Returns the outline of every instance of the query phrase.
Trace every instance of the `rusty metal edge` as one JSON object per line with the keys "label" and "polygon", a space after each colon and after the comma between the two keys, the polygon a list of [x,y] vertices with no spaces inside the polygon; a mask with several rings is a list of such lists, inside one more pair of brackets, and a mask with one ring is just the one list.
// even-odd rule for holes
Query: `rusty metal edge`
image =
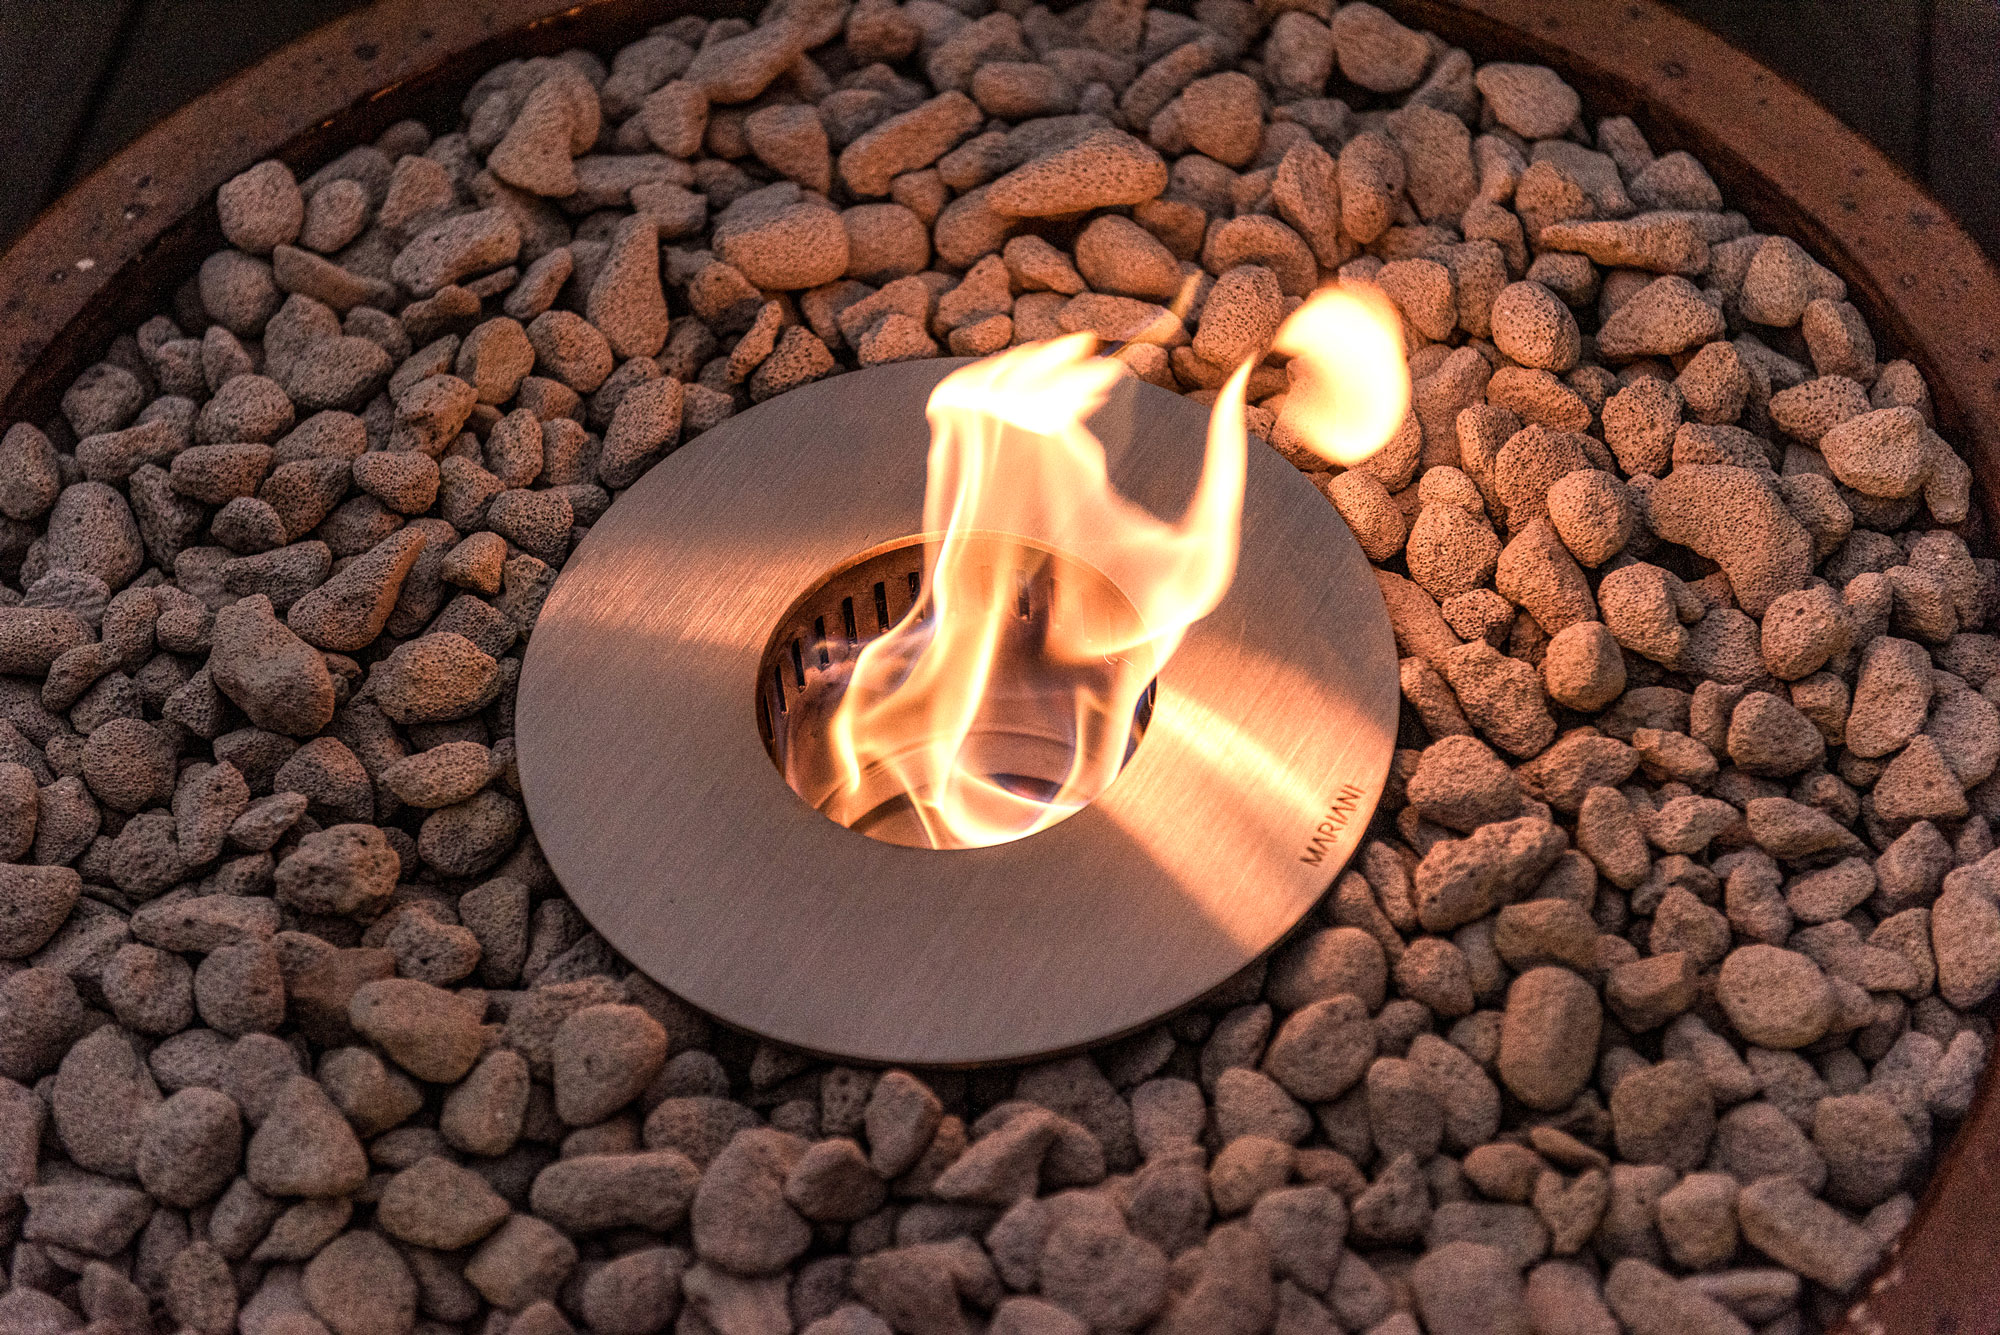
{"label": "rusty metal edge", "polygon": [[111,337],[152,315],[222,238],[211,196],[224,181],[260,159],[278,156],[304,173],[404,118],[452,112],[465,84],[498,60],[635,37],[653,25],[692,11],[714,16],[754,13],[757,0],[485,0],[442,6],[431,0],[378,0],[373,4],[313,31],[174,112],[44,210],[0,259],[0,422],[51,413],[65,381]]}
{"label": "rusty metal edge", "polygon": [[[384,0],[306,36],[170,116],[47,209],[0,259],[0,421],[47,413],[66,379],[114,333],[153,312],[219,236],[210,196],[229,176],[272,154],[307,169],[403,117],[447,108],[457,85],[492,60],[626,37],[680,12],[744,12],[745,3],[660,4],[639,0],[496,0],[444,8],[424,0]],[[1689,148],[1760,227],[1794,236],[1841,274],[1887,346],[1915,360],[1931,385],[1946,434],[1968,453],[1990,516],[2000,462],[2000,272],[1942,206],[1871,145],[1784,78],[1653,0],[1383,0],[1397,14],[1485,57],[1531,58],[1564,71],[1596,113],[1631,113],[1659,148]],[[1942,1331],[2000,1333],[2000,1078],[1990,1066],[1974,1108],[1949,1147],[1908,1230],[1842,1329],[1881,1335]]]}

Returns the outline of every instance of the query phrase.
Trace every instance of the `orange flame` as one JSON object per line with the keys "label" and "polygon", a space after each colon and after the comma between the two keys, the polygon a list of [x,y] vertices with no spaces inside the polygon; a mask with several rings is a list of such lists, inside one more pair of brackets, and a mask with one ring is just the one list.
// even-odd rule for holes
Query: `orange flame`
{"label": "orange flame", "polygon": [[[1143,729],[1152,683],[1190,625],[1216,608],[1234,577],[1247,464],[1244,390],[1254,362],[1236,368],[1212,407],[1201,478],[1182,518],[1169,524],[1119,494],[1109,480],[1103,447],[1085,425],[1126,369],[1115,359],[1094,356],[1091,334],[1019,346],[957,370],[938,385],[927,406],[932,432],[925,503],[926,571],[920,596],[907,615],[855,657],[827,738],[841,780],[822,810],[891,841],[941,849],[1009,842],[1055,824],[1089,803],[1116,777]],[[1279,330],[1274,347],[1296,359],[1287,415],[1313,449],[1342,464],[1357,463],[1389,440],[1407,412],[1409,389],[1395,309],[1369,289],[1331,288],[1306,301]]]}
{"label": "orange flame", "polygon": [[1306,302],[1281,326],[1273,342],[1274,351],[1294,357],[1292,383],[1287,395],[1287,419],[1310,448],[1335,464],[1350,468],[1368,458],[1394,437],[1408,413],[1412,396],[1398,310],[1379,289],[1366,283],[1322,290]]}

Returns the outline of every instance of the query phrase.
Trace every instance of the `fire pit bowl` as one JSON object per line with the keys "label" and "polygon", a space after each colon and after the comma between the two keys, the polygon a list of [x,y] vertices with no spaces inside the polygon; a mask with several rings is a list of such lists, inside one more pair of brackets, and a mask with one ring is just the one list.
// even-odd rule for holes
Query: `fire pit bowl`
{"label": "fire pit bowl", "polygon": [[[55,204],[0,260],[0,418],[39,418],[113,334],[154,312],[220,238],[211,196],[218,185],[258,160],[275,155],[308,170],[406,116],[433,117],[455,104],[459,88],[496,61],[581,45],[609,49],[663,18],[662,6],[642,0],[498,0],[440,8],[423,0],[384,0],[289,47],[168,119]],[[1596,113],[1631,113],[1657,147],[1690,149],[1762,228],[1797,238],[1839,273],[1884,340],[1919,365],[1935,396],[1941,428],[1969,454],[1990,517],[2000,447],[2000,274],[1942,208],[1876,151],[1785,81],[1653,0],[1384,0],[1397,16],[1488,58],[1539,60],[1561,71]],[[1844,1329],[1892,1334],[2000,1329],[2000,1084],[1990,1066],[1976,1105],[1936,1171],[1913,1222]],[[708,13],[745,13],[751,7],[718,3]]]}

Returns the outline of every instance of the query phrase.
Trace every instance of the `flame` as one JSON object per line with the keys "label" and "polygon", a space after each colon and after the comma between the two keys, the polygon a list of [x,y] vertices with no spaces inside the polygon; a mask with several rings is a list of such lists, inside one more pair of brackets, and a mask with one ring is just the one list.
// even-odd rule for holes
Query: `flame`
{"label": "flame", "polygon": [[[1217,607],[1234,578],[1247,465],[1244,391],[1255,359],[1236,368],[1218,395],[1209,422],[1202,473],[1183,516],[1168,523],[1119,494],[1109,480],[1104,449],[1085,424],[1127,369],[1116,359],[1093,355],[1094,336],[1079,334],[1016,347],[953,372],[930,396],[923,589],[907,615],[853,658],[827,728],[834,791],[819,805],[836,819],[894,842],[941,848],[979,847],[1018,839],[1061,821],[1094,799],[1116,777],[1138,740],[1154,680],[1191,625]],[[1408,409],[1409,386],[1395,309],[1370,289],[1328,288],[1308,300],[1280,327],[1273,347],[1295,358],[1287,415],[1312,448],[1339,464],[1357,463],[1391,439]]]}
{"label": "flame", "polygon": [[1287,417],[1309,448],[1335,464],[1351,468],[1377,451],[1395,435],[1410,409],[1411,391],[1398,310],[1379,289],[1365,283],[1323,290],[1301,306],[1280,328],[1273,342],[1274,351],[1294,357],[1291,387],[1287,396]]}

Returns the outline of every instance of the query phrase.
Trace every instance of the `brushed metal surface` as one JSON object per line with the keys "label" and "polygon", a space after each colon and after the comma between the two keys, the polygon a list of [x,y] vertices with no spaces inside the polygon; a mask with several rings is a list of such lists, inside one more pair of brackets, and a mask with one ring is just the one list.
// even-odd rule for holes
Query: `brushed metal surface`
{"label": "brushed metal surface", "polygon": [[[1271,946],[1313,905],[1358,842],[1382,789],[1393,747],[1399,688],[1387,615],[1365,559],[1331,507],[1293,468],[1260,444],[1251,455],[1239,576],[1221,606],[1194,628],[1161,675],[1152,721],[1128,766],[1095,803],[1064,823],[1006,846],[941,852],[884,844],[832,823],[790,790],[767,754],[755,719],[759,661],[773,627],[802,591],[845,559],[920,528],[929,391],[956,361],[878,367],[795,390],[730,420],[663,461],[613,505],[574,554],[546,603],[523,664],[517,721],[520,768],[534,830],[569,895],[609,942],[663,985],[727,1022],[782,1042],[847,1059],[916,1064],[978,1064],[1068,1050],[1131,1030],[1212,988]],[[1120,488],[1161,514],[1178,514],[1200,469],[1206,409],[1129,378],[1093,422]]]}

